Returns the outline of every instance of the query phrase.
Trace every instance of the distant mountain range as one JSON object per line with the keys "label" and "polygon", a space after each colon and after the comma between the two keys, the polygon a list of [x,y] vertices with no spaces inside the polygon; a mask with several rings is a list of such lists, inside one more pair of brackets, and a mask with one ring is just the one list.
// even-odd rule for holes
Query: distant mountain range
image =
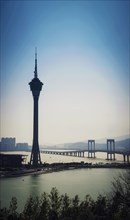
{"label": "distant mountain range", "polygon": [[[126,140],[116,141],[115,144],[116,150],[129,151],[130,151],[130,139],[124,139]],[[80,149],[85,150],[87,147],[88,149],[87,143],[81,142],[77,143],[76,143],[69,145],[71,146],[66,147],[69,149],[76,149],[76,150]],[[106,149],[106,143],[97,143],[95,147],[97,148],[95,149],[101,150]]]}
{"label": "distant mountain range", "polygon": [[[81,142],[71,143],[67,143],[54,146],[45,146],[41,148],[43,149],[48,148],[46,149],[61,150],[84,150],[88,149],[88,145],[87,141],[85,142]],[[119,140],[116,141],[115,139],[115,144],[116,150],[125,151],[130,151],[130,138],[126,138],[128,139],[121,140],[117,141]],[[104,143],[100,143],[95,141],[96,145],[95,146],[97,150],[103,150],[107,148],[105,141]]]}

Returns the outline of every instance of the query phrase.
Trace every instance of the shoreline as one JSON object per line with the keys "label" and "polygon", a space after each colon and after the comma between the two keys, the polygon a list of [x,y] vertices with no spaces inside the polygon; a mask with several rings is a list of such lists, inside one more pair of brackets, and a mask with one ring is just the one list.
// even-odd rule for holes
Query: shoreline
{"label": "shoreline", "polygon": [[12,171],[8,171],[6,170],[0,171],[0,178],[4,178],[19,177],[33,175],[37,175],[46,174],[54,172],[66,171],[80,169],[99,169],[103,168],[103,169],[107,168],[116,169],[130,169],[130,163],[124,164],[119,164],[115,163],[117,164],[105,164],[87,165],[71,165],[69,164],[65,166],[63,165],[61,166],[59,165],[51,167],[32,168],[30,169],[24,168],[23,170],[19,169]]}

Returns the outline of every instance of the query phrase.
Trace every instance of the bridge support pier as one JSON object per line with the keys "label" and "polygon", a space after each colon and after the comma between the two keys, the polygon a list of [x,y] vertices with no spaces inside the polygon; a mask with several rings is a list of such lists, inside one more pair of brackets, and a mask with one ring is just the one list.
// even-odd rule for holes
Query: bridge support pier
{"label": "bridge support pier", "polygon": [[95,158],[95,140],[88,140],[88,158]]}
{"label": "bridge support pier", "polygon": [[107,139],[107,160],[115,160],[115,140],[113,139]]}
{"label": "bridge support pier", "polygon": [[78,152],[78,157],[80,157],[80,152]]}
{"label": "bridge support pier", "polygon": [[123,156],[124,162],[130,163],[128,162],[130,162],[129,157],[129,155],[123,154]]}

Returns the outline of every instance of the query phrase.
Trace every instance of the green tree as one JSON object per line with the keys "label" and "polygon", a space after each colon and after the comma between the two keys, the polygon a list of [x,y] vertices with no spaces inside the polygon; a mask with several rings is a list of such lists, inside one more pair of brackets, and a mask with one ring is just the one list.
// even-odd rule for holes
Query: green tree
{"label": "green tree", "polygon": [[5,218],[6,220],[9,214],[9,210],[6,208],[1,208],[0,211],[0,219],[3,219],[4,220]]}
{"label": "green tree", "polygon": [[49,197],[49,202],[50,210],[49,217],[50,215],[49,219],[52,220],[50,219],[54,220],[59,218],[58,217],[60,213],[61,204],[62,198],[59,194],[58,190],[54,187],[51,189],[51,191],[48,197]]}
{"label": "green tree", "polygon": [[79,197],[77,194],[72,200],[72,205],[70,215],[72,218],[73,219],[77,220],[78,219],[79,211],[79,204],[80,202]]}
{"label": "green tree", "polygon": [[93,206],[93,210],[95,218],[98,220],[99,219],[106,220],[107,218],[107,212],[108,214],[107,205],[107,200],[106,196],[99,195],[97,198],[97,199],[94,204]]}
{"label": "green tree", "polygon": [[33,220],[37,219],[39,215],[40,211],[40,202],[38,197],[33,197],[31,196],[27,201],[24,208],[23,213],[25,217],[26,215],[26,219]]}
{"label": "green tree", "polygon": [[17,219],[18,214],[16,210],[17,210],[17,201],[16,197],[12,197],[9,208],[9,212],[8,219],[11,219],[9,220],[14,219],[14,220]]}
{"label": "green tree", "polygon": [[95,204],[94,199],[93,201],[90,195],[86,195],[85,198],[85,200],[80,203],[80,205],[79,210],[80,208],[79,213],[80,219],[83,220],[81,219],[88,220],[92,220],[94,219],[94,215],[92,209],[93,205]]}
{"label": "green tree", "polygon": [[115,179],[112,183],[112,191],[109,197],[109,217],[111,217],[111,219],[118,220],[125,220],[130,219],[130,170],[129,170],[125,172],[124,173],[119,175],[118,179]]}
{"label": "green tree", "polygon": [[40,211],[38,219],[40,220],[43,219],[44,220],[48,220],[49,213],[50,209],[49,198],[48,199],[48,194],[44,192],[41,197],[40,200]]}
{"label": "green tree", "polygon": [[65,193],[65,195],[62,195],[61,199],[62,197],[61,204],[61,214],[60,218],[63,219],[67,219],[68,218],[70,214],[70,211],[71,207],[70,209],[71,201],[68,195]]}

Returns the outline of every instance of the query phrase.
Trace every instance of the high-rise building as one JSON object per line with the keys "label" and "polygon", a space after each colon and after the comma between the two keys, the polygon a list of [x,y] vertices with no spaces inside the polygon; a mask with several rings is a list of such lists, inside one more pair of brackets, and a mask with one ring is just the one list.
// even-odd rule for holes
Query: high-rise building
{"label": "high-rise building", "polygon": [[42,91],[42,87],[43,83],[39,80],[37,72],[37,53],[35,50],[35,64],[34,77],[30,83],[29,82],[30,88],[30,89],[32,92],[34,104],[34,110],[33,127],[33,140],[31,156],[30,160],[30,164],[34,166],[39,166],[37,165],[41,164],[41,160],[39,147],[38,136],[38,102],[41,89]]}
{"label": "high-rise building", "polygon": [[1,151],[14,151],[15,149],[16,139],[14,138],[9,138],[5,137],[7,138],[1,138]]}

